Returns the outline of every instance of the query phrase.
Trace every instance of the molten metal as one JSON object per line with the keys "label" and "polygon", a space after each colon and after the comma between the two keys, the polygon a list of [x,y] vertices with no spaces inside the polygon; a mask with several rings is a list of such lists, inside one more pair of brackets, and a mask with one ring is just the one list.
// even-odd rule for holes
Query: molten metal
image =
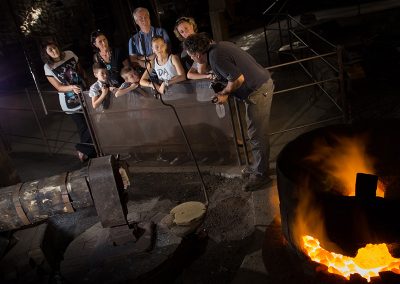
{"label": "molten metal", "polygon": [[328,267],[328,272],[344,276],[345,278],[349,280],[351,274],[355,274],[357,273],[366,279],[370,283],[371,277],[378,277],[380,272],[389,271],[400,274],[400,259],[392,257],[386,244],[368,244],[363,248],[359,249],[355,258],[350,257],[328,251],[320,246],[319,240],[310,236],[303,236],[303,248],[305,252],[311,259],[311,260],[322,264]]}

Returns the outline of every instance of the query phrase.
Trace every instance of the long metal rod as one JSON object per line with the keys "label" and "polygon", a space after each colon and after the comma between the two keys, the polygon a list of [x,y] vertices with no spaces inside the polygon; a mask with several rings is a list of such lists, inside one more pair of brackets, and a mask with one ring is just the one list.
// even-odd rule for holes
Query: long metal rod
{"label": "long metal rod", "polygon": [[[302,62],[309,61],[320,58],[325,57],[336,55],[338,55],[337,54],[336,50],[335,52],[331,52],[320,55],[313,56],[288,62],[267,67],[264,69],[270,70],[278,68],[295,64]],[[335,70],[337,70],[336,68]]]}
{"label": "long metal rod", "polygon": [[94,145],[97,156],[102,156],[103,154],[100,147],[98,143],[97,137],[93,128],[86,106],[86,101],[83,95],[83,93],[82,93],[77,96],[80,102],[82,111],[88,128],[90,135],[92,139],[93,147]]}
{"label": "long metal rod", "polygon": [[289,88],[274,92],[274,95],[279,94],[296,90],[304,88],[321,84],[328,82],[335,81],[339,79],[340,78],[337,77],[333,78],[320,81],[318,81],[311,83],[305,84],[295,87]]}
{"label": "long metal rod", "polygon": [[306,127],[312,126],[323,123],[335,120],[342,119],[343,119],[343,116],[337,116],[323,120],[311,123],[302,125],[295,127],[282,130],[277,131],[272,133],[270,133],[270,136],[284,133],[299,129]]}
{"label": "long metal rod", "polygon": [[[163,105],[170,107],[173,111],[180,127],[183,136],[192,158],[195,163],[198,174],[200,178],[202,184],[202,188],[205,200],[205,206],[207,207],[209,203],[209,200],[207,192],[205,183],[201,172],[198,163],[191,146],[186,133],[175,107],[172,104],[166,103],[164,101],[161,94],[158,97]],[[148,70],[147,67],[146,70]]]}

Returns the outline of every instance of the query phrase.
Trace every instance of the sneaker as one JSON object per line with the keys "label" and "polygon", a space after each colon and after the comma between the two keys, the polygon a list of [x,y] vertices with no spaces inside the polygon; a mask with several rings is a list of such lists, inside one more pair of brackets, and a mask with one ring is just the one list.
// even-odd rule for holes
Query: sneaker
{"label": "sneaker", "polygon": [[243,191],[255,191],[266,187],[271,184],[273,180],[268,176],[259,175],[251,174],[248,181],[242,186]]}

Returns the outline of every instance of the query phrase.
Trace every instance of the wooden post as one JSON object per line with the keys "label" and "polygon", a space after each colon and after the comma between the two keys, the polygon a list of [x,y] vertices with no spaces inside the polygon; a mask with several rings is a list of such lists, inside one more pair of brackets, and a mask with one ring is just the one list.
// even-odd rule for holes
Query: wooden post
{"label": "wooden post", "polygon": [[209,12],[212,30],[213,35],[213,39],[216,41],[226,40],[229,36],[228,31],[228,27],[227,23],[225,19],[225,8],[226,10],[225,0],[209,0]]}

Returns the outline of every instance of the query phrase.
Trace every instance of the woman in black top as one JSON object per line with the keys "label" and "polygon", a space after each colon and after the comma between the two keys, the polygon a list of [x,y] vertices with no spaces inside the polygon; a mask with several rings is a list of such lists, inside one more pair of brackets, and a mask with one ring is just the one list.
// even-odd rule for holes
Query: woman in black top
{"label": "woman in black top", "polygon": [[124,81],[120,76],[120,70],[125,66],[129,66],[128,55],[123,49],[115,48],[110,47],[108,40],[104,33],[98,30],[91,33],[91,43],[94,49],[95,53],[93,58],[94,62],[100,63],[104,65],[108,71],[111,85],[115,87],[119,87]]}

